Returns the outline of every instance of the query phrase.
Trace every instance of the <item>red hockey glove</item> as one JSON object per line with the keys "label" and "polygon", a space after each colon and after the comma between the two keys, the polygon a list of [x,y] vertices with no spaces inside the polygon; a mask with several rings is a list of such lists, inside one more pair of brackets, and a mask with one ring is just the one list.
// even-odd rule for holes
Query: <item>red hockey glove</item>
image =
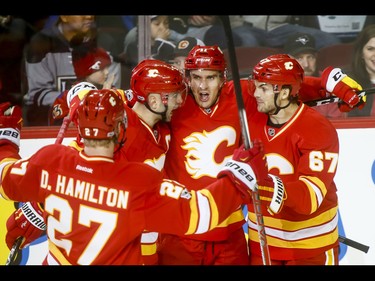
{"label": "red hockey glove", "polygon": [[261,142],[258,143],[251,148],[250,150],[245,150],[243,145],[239,148],[235,150],[232,159],[227,162],[222,170],[218,173],[217,178],[220,178],[226,176],[230,178],[234,182],[236,186],[242,194],[244,199],[244,203],[251,203],[251,191],[254,191],[256,188],[256,179],[255,174],[253,170],[250,166],[248,162],[255,157],[260,154],[261,149],[263,155],[263,146]]}
{"label": "red hockey glove", "polygon": [[46,229],[46,225],[43,219],[43,210],[39,203],[33,202],[27,202],[22,205],[22,207],[15,211],[8,219],[6,225],[7,229],[6,238],[6,244],[10,250],[18,237],[22,236],[23,238],[20,248],[21,249],[29,245],[33,241],[42,235]]}
{"label": "red hockey glove", "polygon": [[325,69],[322,73],[321,78],[321,85],[326,91],[335,95],[340,98],[343,102],[339,103],[339,107],[340,111],[344,112],[348,112],[357,107],[361,110],[364,106],[367,98],[359,98],[357,92],[362,90],[361,85],[351,78],[344,74],[340,68],[334,68],[330,66]]}
{"label": "red hockey glove", "polygon": [[23,123],[22,115],[22,111],[20,107],[16,105],[17,106],[12,106],[10,102],[5,102],[0,104],[0,128],[11,128],[16,129],[19,131],[21,130]]}
{"label": "red hockey glove", "polygon": [[[223,169],[219,173],[217,177],[227,176],[234,182],[236,186],[243,195],[244,199],[244,203],[250,203],[252,196],[251,191],[254,191],[257,187],[255,172],[249,163],[254,163],[264,161],[262,158],[265,157],[263,151],[263,144],[260,140],[255,140],[252,148],[248,150],[245,150],[243,145],[239,148],[235,150],[232,159],[228,161]],[[259,174],[262,174],[262,171],[259,171]],[[266,173],[267,176],[267,170]]]}
{"label": "red hockey glove", "polygon": [[20,143],[20,131],[23,125],[22,112],[21,108],[18,106],[12,106],[10,102],[5,102],[0,104],[0,143],[4,142],[2,141],[9,142],[9,141],[19,147]]}
{"label": "red hockey glove", "polygon": [[235,150],[232,159],[238,161],[245,162],[249,162],[249,163],[254,171],[256,176],[259,178],[263,178],[267,176],[268,174],[268,167],[264,153],[264,149],[263,144],[259,139],[255,139],[253,142],[253,147],[247,151],[244,147],[244,145],[241,145],[241,147]]}
{"label": "red hockey glove", "polygon": [[81,82],[75,85],[68,91],[66,99],[68,107],[69,107],[69,115],[72,120],[76,119],[75,118],[75,114],[76,110],[77,109],[80,102],[87,93],[91,90],[97,90],[97,87],[92,84],[88,82]]}
{"label": "red hockey glove", "polygon": [[278,177],[268,174],[268,165],[263,150],[263,145],[259,140],[255,140],[252,148],[248,150],[244,150],[243,146],[235,150],[232,160],[228,161],[225,167],[218,175],[218,177],[225,175],[229,176],[235,182],[236,186],[245,198],[244,203],[250,203],[252,196],[251,192],[257,190],[258,190],[259,198],[264,205],[265,203],[270,214],[279,213],[283,205],[284,195],[284,187],[282,182]]}

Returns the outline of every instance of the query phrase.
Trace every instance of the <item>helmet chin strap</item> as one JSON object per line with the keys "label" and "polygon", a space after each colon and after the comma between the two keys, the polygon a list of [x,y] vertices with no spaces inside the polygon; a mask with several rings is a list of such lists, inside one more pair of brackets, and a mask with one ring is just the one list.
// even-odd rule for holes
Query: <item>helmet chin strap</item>
{"label": "helmet chin strap", "polygon": [[279,93],[278,91],[276,94],[275,92],[274,100],[274,104],[276,108],[276,111],[275,112],[270,114],[271,115],[277,115],[281,109],[285,109],[286,108],[291,104],[291,102],[290,98],[288,104],[282,107],[278,106],[276,100],[277,102],[277,100]]}
{"label": "helmet chin strap", "polygon": [[126,126],[122,123],[118,133],[115,136],[115,140],[116,148],[114,152],[114,154],[119,150],[120,150],[122,146],[123,146],[126,141],[127,137],[126,136]]}
{"label": "helmet chin strap", "polygon": [[151,109],[148,103],[145,103],[145,105],[147,109],[155,114],[161,115],[162,117],[162,121],[165,122],[166,122],[167,118],[166,119],[166,114],[168,109],[168,105],[165,105],[164,103],[165,108],[164,112],[157,112]]}

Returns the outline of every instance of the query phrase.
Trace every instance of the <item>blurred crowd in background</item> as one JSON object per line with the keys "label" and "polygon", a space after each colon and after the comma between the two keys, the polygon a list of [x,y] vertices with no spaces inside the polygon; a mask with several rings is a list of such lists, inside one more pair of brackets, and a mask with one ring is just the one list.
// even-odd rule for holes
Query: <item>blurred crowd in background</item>
{"label": "blurred crowd in background", "polygon": [[[24,122],[26,126],[55,125],[50,123],[51,109],[55,101],[78,80],[85,80],[97,70],[107,69],[114,87],[128,90],[132,68],[144,58],[156,58],[180,67],[189,50],[188,45],[218,45],[226,55],[228,67],[228,78],[231,79],[231,73],[226,35],[221,16],[209,15],[109,15],[82,15],[78,16],[50,15],[31,16],[1,15],[0,23],[0,102],[9,101],[22,106],[24,110]],[[303,66],[306,75],[318,76],[323,69],[329,65],[340,67],[365,88],[375,87],[375,16],[355,15],[308,15],[229,15],[236,52],[240,76],[247,77],[255,64],[262,58],[277,53],[287,53],[295,57]],[[344,118],[355,116],[374,116],[373,97],[369,95],[364,109],[345,114],[339,112],[331,105],[325,109],[321,108],[322,113],[331,118]],[[102,54],[102,50],[106,51],[111,59],[110,63],[103,57],[102,68],[92,69],[90,64],[92,56]],[[87,49],[82,51],[82,45]]]}

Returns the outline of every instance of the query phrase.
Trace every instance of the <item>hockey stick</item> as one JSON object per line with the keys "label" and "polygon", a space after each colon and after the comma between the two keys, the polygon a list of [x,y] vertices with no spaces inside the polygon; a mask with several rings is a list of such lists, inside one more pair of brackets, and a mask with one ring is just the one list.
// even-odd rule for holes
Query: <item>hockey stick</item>
{"label": "hockey stick", "polygon": [[[246,149],[248,149],[252,147],[251,139],[247,121],[246,113],[242,96],[240,84],[240,79],[239,75],[237,62],[231,27],[229,19],[229,16],[221,16],[226,35],[228,52],[231,65],[232,75],[234,83],[235,91],[241,126],[243,142]],[[267,242],[263,218],[259,196],[257,191],[252,193],[252,198],[254,206],[254,211],[256,216],[261,250],[263,263],[265,265],[271,265],[271,263],[268,246]]]}
{"label": "hockey stick", "polygon": [[[18,237],[14,243],[7,259],[6,265],[12,265],[14,262],[20,250],[19,248],[21,244],[23,237]],[[61,144],[64,138],[66,132],[68,128],[71,121],[70,117],[69,116],[64,117],[62,124],[60,128],[57,136],[55,142],[55,144]]]}
{"label": "hockey stick", "polygon": [[17,257],[20,250],[19,248],[22,242],[23,238],[24,237],[18,237],[14,243],[11,249],[5,265],[13,265]]}
{"label": "hockey stick", "polygon": [[340,242],[349,246],[356,249],[361,251],[367,253],[369,249],[369,246],[365,245],[350,239],[342,236],[339,236],[339,242]]}
{"label": "hockey stick", "polygon": [[[312,107],[315,106],[319,106],[323,105],[338,102],[342,100],[336,96],[332,96],[332,97],[315,100],[304,102],[307,105]],[[374,94],[375,94],[375,87],[373,88],[371,88],[363,90],[359,92],[358,91],[358,96],[361,98],[365,96],[365,95]]]}
{"label": "hockey stick", "polygon": [[61,144],[64,138],[66,132],[68,128],[71,121],[71,120],[68,114],[65,118],[64,116],[63,122],[61,126],[55,141],[55,144]]}

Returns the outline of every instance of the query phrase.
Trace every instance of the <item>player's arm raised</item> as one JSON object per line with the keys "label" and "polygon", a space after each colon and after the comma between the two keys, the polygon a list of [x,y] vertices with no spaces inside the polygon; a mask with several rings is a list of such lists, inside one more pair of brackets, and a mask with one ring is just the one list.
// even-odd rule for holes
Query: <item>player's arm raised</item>
{"label": "player's arm raised", "polygon": [[332,96],[336,96],[343,101],[338,103],[340,112],[348,112],[356,108],[362,109],[364,106],[366,101],[366,97],[359,97],[358,93],[362,90],[362,86],[353,79],[344,73],[340,68],[335,68],[329,65],[322,73],[321,77],[305,76],[299,92],[300,99],[304,102],[325,98]]}

